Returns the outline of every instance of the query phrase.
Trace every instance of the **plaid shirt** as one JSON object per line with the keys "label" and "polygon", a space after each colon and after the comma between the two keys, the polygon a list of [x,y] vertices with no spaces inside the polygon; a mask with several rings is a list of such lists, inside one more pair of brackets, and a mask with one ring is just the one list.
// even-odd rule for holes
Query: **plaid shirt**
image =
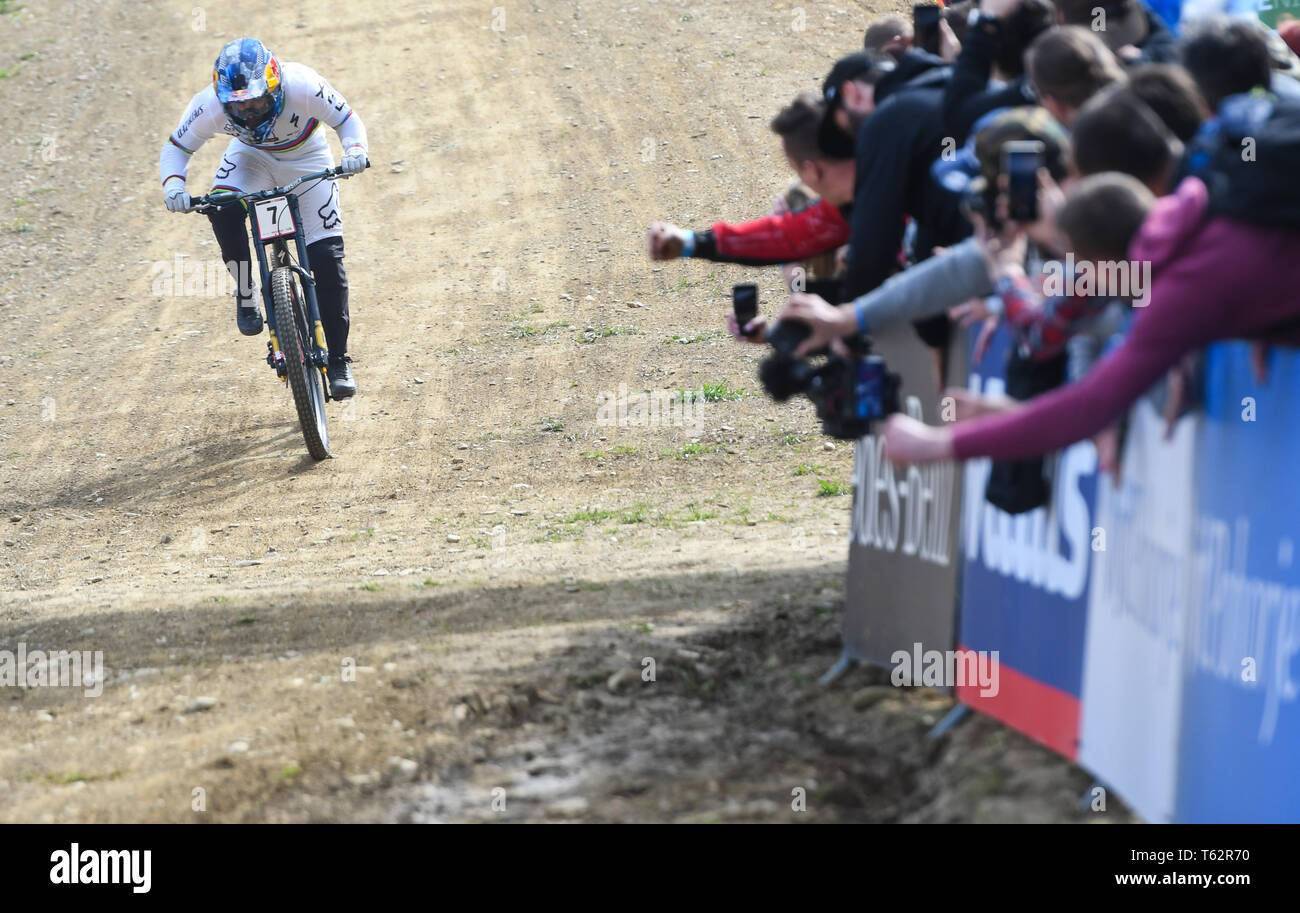
{"label": "plaid shirt", "polygon": [[1023,272],[1017,271],[999,278],[994,289],[1003,302],[1004,317],[1022,353],[1036,361],[1047,360],[1059,354],[1069,340],[1084,324],[1105,311],[1113,299],[1105,296],[1085,295],[1043,296]]}

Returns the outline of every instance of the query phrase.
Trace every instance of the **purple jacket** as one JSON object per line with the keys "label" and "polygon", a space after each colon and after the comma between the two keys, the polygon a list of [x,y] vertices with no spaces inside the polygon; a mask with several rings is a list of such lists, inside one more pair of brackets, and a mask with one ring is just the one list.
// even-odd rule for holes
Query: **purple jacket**
{"label": "purple jacket", "polygon": [[1198,178],[1186,178],[1172,195],[1157,200],[1129,250],[1130,260],[1152,262],[1148,306],[1137,311],[1129,337],[1078,382],[1037,397],[1008,412],[957,423],[953,429],[956,458],[1014,459],[1042,455],[1094,435],[1115,421],[1182,356],[1217,340],[1232,338],[1260,339],[1290,345],[1300,345],[1300,231],[1265,227],[1207,214],[1207,190]]}

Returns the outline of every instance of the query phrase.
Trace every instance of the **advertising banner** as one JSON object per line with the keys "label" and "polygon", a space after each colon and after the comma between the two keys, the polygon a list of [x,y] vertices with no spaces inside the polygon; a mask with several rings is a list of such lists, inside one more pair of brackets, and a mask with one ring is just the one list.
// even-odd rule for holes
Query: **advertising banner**
{"label": "advertising banner", "polygon": [[1182,676],[1183,636],[1191,594],[1195,491],[1195,440],[1200,418],[1188,416],[1178,422],[1170,439],[1165,438],[1166,423],[1145,397],[1131,410],[1118,488],[1107,475],[1098,480],[1094,557],[1084,663],[1080,763],[1095,773],[1148,822],[1167,822],[1173,817]]}
{"label": "advertising banner", "polygon": [[[1009,515],[984,500],[991,463],[986,459],[968,461],[964,469],[962,520],[963,569],[959,647],[966,650],[998,652],[999,688],[994,696],[971,687],[958,687],[957,696],[965,703],[1004,722],[1070,759],[1077,757],[1084,642],[1092,551],[1097,455],[1092,442],[1082,442],[1065,450],[1055,461],[1051,504],[1016,516]],[[1010,337],[1000,329],[983,361],[970,367],[967,386],[973,391],[996,395],[1004,392],[1003,378]]]}
{"label": "advertising banner", "polygon": [[[957,515],[961,497],[959,477],[952,463],[897,469],[883,456],[883,435],[871,433],[856,444],[854,496],[843,637],[846,657],[885,666],[891,665],[894,652],[901,650],[911,655],[919,643],[923,651],[953,649],[957,579]],[[901,378],[901,399],[904,412],[931,423],[938,423],[939,386],[936,356],[907,323],[873,335],[873,348]],[[960,341],[948,358],[951,377],[965,359]]]}
{"label": "advertising banner", "polygon": [[1300,554],[1300,486],[1295,478],[1300,444],[1297,402],[1300,389],[1300,352],[1278,349],[1272,354],[1269,380],[1262,387],[1253,382],[1246,343],[1214,345],[1207,354],[1206,413],[1197,446],[1195,549],[1186,635],[1175,818],[1185,822],[1300,822]]}

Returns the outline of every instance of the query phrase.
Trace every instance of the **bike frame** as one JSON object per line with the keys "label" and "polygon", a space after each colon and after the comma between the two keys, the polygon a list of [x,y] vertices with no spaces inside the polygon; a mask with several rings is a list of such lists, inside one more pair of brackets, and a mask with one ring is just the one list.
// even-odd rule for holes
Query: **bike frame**
{"label": "bike frame", "polygon": [[[283,356],[280,348],[271,297],[270,273],[272,269],[284,266],[293,270],[301,280],[312,338],[304,341],[311,347],[307,358],[316,368],[325,368],[328,363],[328,353],[317,303],[314,277],[311,272],[297,197],[289,192],[285,194],[295,226],[293,237],[297,258],[296,262],[290,257],[285,237],[262,242],[258,237],[255,225],[249,224],[259,268],[264,312],[270,335],[268,361],[280,376],[284,377]],[[330,399],[327,382],[324,393],[326,401]],[[250,224],[255,217],[250,211]]]}
{"label": "bike frame", "polygon": [[[306,181],[315,180],[342,179],[350,176],[337,167],[302,176],[283,186],[260,191],[234,193],[210,194],[195,200],[189,211],[206,212],[213,208],[239,204],[245,208],[254,250],[258,262],[264,313],[270,336],[267,360],[281,378],[285,379],[284,357],[279,344],[271,294],[270,273],[276,268],[288,267],[298,274],[305,299],[310,335],[303,343],[311,349],[307,356],[312,366],[323,371],[328,366],[328,353],[316,297],[316,285],[310,266],[297,196],[291,192]],[[255,207],[258,202],[282,196],[287,200],[294,227],[292,236],[296,261],[290,254],[286,236],[262,241],[257,227]],[[328,383],[322,377],[325,400],[330,400]]]}

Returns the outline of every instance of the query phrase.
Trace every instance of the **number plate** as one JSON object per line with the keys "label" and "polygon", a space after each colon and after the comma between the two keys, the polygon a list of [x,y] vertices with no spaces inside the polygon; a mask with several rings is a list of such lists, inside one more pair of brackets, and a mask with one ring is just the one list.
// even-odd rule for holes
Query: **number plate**
{"label": "number plate", "polygon": [[282,195],[265,200],[256,202],[254,208],[256,226],[259,240],[268,241],[294,234],[296,229],[287,198]]}

